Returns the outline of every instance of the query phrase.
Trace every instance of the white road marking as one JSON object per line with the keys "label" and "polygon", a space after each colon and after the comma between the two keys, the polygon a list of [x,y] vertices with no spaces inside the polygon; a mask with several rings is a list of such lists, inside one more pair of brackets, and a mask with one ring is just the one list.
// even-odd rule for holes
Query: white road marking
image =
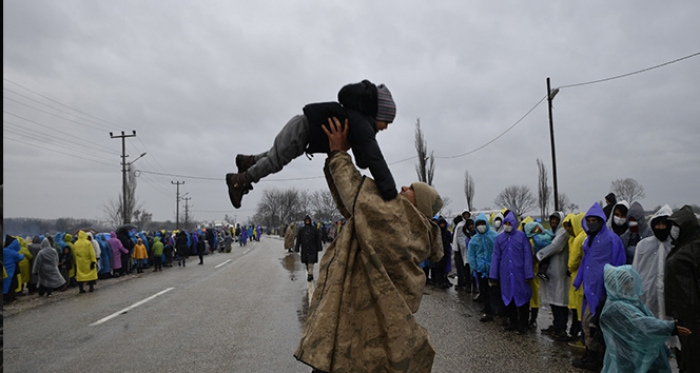
{"label": "white road marking", "polygon": [[244,252],[243,255],[247,254],[248,252],[252,250],[252,248],[250,248]]}
{"label": "white road marking", "polygon": [[232,261],[230,260],[232,259],[229,259],[215,266],[215,268],[218,268]]}
{"label": "white road marking", "polygon": [[170,287],[145,299],[142,300],[128,307],[114,313],[89,325],[94,326],[101,324],[110,320],[137,307],[145,303],[154,299],[159,296],[164,294],[174,289],[174,287]]}

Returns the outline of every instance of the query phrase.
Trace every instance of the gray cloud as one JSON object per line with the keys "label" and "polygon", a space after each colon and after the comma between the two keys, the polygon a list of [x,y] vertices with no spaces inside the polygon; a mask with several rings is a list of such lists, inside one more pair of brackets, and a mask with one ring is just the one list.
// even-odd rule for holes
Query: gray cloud
{"label": "gray cloud", "polygon": [[[697,26],[700,4],[686,0],[671,6],[650,1],[563,3],[539,2],[489,2],[391,3],[266,2],[106,1],[4,2],[4,78],[105,121],[65,121],[5,99],[5,110],[89,141],[75,140],[4,113],[3,119],[35,134],[27,138],[5,131],[5,135],[31,144],[4,139],[5,215],[43,217],[102,217],[102,205],[121,191],[120,142],[109,138],[109,132],[137,130],[139,140],[128,140],[130,160],[147,150],[148,155],[134,164],[143,171],[222,178],[221,181],[187,179],[182,191],[190,193],[197,219],[220,219],[225,211],[240,218],[251,215],[265,187],[326,188],[323,178],[283,182],[271,180],[320,177],[324,155],[298,159],[259,185],[245,198],[243,209],[234,211],[228,201],[223,175],[235,169],[234,156],[267,150],[278,130],[307,103],[334,100],[340,86],[366,78],[389,85],[398,106],[397,120],[377,137],[388,163],[414,156],[413,131],[419,117],[430,149],[440,158],[469,152],[499,135],[546,94],[545,78],[550,75],[554,87],[627,73],[697,52]],[[553,102],[560,190],[585,209],[606,194],[612,179],[636,177],[648,191],[642,205],[698,203],[696,181],[699,173],[700,56],[628,78],[562,90]],[[464,171],[468,169],[476,181],[476,205],[492,207],[496,193],[509,184],[536,185],[536,157],[551,163],[546,105],[545,101],[513,130],[481,151],[456,159],[438,158],[435,185],[454,201],[448,208],[457,211],[465,204],[462,189]],[[174,219],[175,178],[142,173],[137,193],[157,220]],[[4,80],[4,96],[47,111],[55,111],[10,93],[16,91],[57,108],[61,107]],[[405,185],[415,180],[414,160],[390,165],[397,183]],[[74,153],[103,163],[66,156],[55,151],[72,153],[73,149],[92,154]]]}

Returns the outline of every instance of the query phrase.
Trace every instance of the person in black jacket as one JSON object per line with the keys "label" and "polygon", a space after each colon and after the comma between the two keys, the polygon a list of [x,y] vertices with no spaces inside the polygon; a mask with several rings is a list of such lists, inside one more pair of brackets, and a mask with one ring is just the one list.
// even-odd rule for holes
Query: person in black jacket
{"label": "person in black jacket", "polygon": [[203,265],[203,256],[206,250],[206,239],[205,234],[201,234],[198,239],[196,246],[197,254],[199,257],[200,262],[197,264],[202,265]]}
{"label": "person in black jacket", "polygon": [[176,251],[178,258],[178,266],[186,267],[186,260],[189,254],[188,237],[185,231],[180,231],[176,236],[175,243]]}
{"label": "person in black jacket", "polygon": [[329,119],[335,117],[349,125],[348,139],[351,145],[357,166],[363,169],[369,169],[384,199],[391,200],[397,196],[395,182],[376,140],[376,133],[386,129],[394,120],[396,113],[396,107],[391,94],[384,84],[376,85],[367,80],[361,82],[347,85],[338,92],[338,102],[311,103],[305,106],[302,114],[292,118],[277,135],[270,150],[257,155],[237,155],[236,162],[238,173],[230,173],[226,175],[229,197],[234,208],[240,208],[243,195],[253,189],[252,185],[268,175],[278,172],[289,162],[305,153],[330,153],[328,139],[322,128]]}
{"label": "person in black jacket", "polygon": [[312,223],[311,218],[307,215],[305,218],[303,227],[299,228],[296,239],[297,239],[295,248],[295,252],[299,252],[301,246],[301,259],[302,263],[306,264],[307,274],[307,281],[313,281],[313,274],[314,264],[318,262],[318,252],[322,250],[322,247],[320,233]]}

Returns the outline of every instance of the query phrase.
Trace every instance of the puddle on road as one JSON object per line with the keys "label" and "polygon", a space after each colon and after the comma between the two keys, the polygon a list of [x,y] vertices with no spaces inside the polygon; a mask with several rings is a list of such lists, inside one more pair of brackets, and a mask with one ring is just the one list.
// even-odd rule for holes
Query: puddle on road
{"label": "puddle on road", "polygon": [[296,273],[303,270],[303,267],[299,259],[299,256],[292,253],[288,253],[285,257],[281,258],[280,259],[281,264],[284,268],[290,272],[290,279],[293,281],[297,279]]}

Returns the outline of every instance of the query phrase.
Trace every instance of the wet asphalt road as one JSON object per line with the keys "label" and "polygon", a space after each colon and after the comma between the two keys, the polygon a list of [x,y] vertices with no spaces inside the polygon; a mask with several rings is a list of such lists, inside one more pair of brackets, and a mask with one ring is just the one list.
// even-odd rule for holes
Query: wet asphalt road
{"label": "wet asphalt road", "polygon": [[[233,253],[206,255],[204,265],[197,265],[198,259],[191,257],[186,268],[165,268],[163,272],[153,273],[148,270],[141,276],[100,281],[95,293],[77,295],[77,289],[71,289],[48,301],[25,298],[5,308],[4,333],[4,365],[7,372],[304,372],[311,371],[293,358],[308,309],[309,292],[313,290],[313,283],[307,283],[306,274],[297,254],[286,254],[280,239],[264,236],[262,241],[234,247]],[[471,294],[427,287],[417,318],[428,329],[437,353],[432,372],[582,372],[571,367],[570,360],[580,352],[535,331],[523,336],[501,330],[500,322],[480,323],[477,303],[471,301]],[[551,320],[546,310],[541,310],[539,327],[546,327]]]}

